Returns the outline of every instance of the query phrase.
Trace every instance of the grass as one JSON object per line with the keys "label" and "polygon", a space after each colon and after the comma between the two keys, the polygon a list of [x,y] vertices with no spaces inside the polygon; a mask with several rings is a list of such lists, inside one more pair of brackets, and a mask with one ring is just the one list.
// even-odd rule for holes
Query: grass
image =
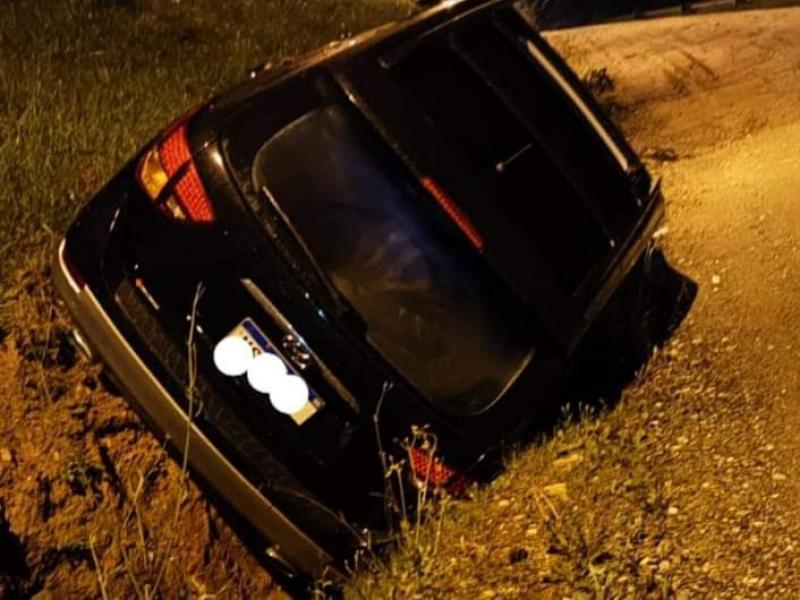
{"label": "grass", "polygon": [[299,53],[408,13],[410,4],[407,0],[240,0],[223,3],[209,0],[71,0],[22,0],[0,3],[0,209],[5,217],[0,224],[0,276],[5,276],[18,255],[13,250],[43,228],[55,231],[63,230],[79,206],[145,141],[189,106],[243,78],[247,67]]}
{"label": "grass", "polygon": [[554,435],[510,457],[507,471],[487,487],[474,489],[468,501],[450,501],[438,511],[432,509],[427,523],[405,535],[388,562],[377,562],[358,574],[348,589],[348,598],[512,598],[535,597],[594,598],[672,598],[676,591],[669,567],[678,550],[663,542],[669,538],[670,485],[653,468],[661,441],[649,427],[673,388],[669,381],[675,361],[666,353],[655,358],[657,377],[640,379],[615,410],[579,410],[577,418],[566,418]]}

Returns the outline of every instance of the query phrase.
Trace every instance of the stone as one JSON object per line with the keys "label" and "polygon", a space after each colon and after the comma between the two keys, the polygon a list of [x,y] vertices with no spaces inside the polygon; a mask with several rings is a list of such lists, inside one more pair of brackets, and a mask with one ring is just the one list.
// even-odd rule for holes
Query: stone
{"label": "stone", "polygon": [[564,483],[556,483],[545,486],[542,488],[543,492],[549,496],[565,501],[568,500],[568,496],[567,485]]}

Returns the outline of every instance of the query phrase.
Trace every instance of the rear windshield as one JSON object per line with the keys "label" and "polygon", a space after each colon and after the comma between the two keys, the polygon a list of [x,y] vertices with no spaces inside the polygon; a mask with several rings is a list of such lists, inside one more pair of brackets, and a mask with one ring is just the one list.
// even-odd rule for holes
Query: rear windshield
{"label": "rear windshield", "polygon": [[[637,210],[630,198],[627,181],[615,159],[571,101],[526,50],[525,41],[505,33],[491,14],[485,14],[453,33],[443,34],[420,46],[392,67],[391,75],[401,92],[417,105],[428,125],[446,140],[473,172],[493,182],[499,194],[490,200],[529,236],[566,291],[572,293],[630,226]],[[514,18],[508,13],[496,13],[495,19]]]}
{"label": "rear windshield", "polygon": [[452,225],[374,130],[352,106],[330,105],[311,111],[282,129],[258,151],[252,176],[257,189],[267,187],[333,284],[361,316],[367,327],[367,340],[414,387],[438,407],[453,414],[474,414],[488,407],[516,377],[533,353],[527,313]]}

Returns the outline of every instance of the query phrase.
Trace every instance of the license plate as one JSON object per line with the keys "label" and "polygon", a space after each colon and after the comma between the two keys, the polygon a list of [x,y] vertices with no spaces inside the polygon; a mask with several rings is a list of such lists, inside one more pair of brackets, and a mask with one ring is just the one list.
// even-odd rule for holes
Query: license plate
{"label": "license plate", "polygon": [[[254,356],[262,353],[269,352],[281,358],[289,373],[303,377],[285,358],[282,354],[252,319],[248,317],[241,321],[228,335],[236,336],[246,341],[253,351]],[[309,399],[301,409],[288,415],[300,426],[324,406],[324,402],[309,385]]]}

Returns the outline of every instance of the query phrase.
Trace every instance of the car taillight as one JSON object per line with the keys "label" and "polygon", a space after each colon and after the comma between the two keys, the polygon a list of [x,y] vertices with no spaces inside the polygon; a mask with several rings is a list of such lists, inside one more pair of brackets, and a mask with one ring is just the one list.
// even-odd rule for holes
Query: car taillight
{"label": "car taillight", "polygon": [[434,455],[428,448],[410,447],[408,451],[413,476],[418,484],[444,488],[450,493],[457,496],[464,493],[472,481],[468,477],[446,464]]}
{"label": "car taillight", "polygon": [[[183,118],[171,127],[163,139],[147,151],[140,162],[137,175],[141,186],[162,212],[177,220],[182,221],[209,223],[215,221],[215,214],[192,157],[187,137],[187,119]],[[167,184],[172,186],[171,193],[162,194]]]}
{"label": "car taillight", "polygon": [[463,213],[443,190],[439,186],[434,179],[427,177],[423,177],[419,180],[423,187],[434,199],[444,211],[470,241],[475,248],[482,250],[484,246],[484,240],[472,223]]}

